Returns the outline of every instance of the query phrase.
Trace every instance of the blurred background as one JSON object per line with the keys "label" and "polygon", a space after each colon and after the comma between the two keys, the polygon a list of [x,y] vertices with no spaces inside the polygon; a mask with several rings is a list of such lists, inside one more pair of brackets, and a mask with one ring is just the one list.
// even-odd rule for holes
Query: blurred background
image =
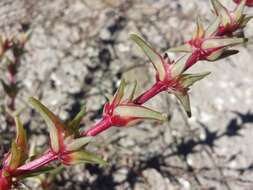
{"label": "blurred background", "polygon": [[[81,105],[86,104],[88,111],[82,126],[87,128],[101,117],[103,105],[106,101],[106,94],[112,94],[116,89],[122,76],[129,81],[138,80],[138,93],[151,86],[154,78],[154,73],[151,66],[143,54],[129,38],[129,32],[136,32],[140,34],[158,50],[162,52],[171,47],[182,43],[191,37],[197,15],[200,15],[206,25],[212,20],[211,8],[209,0],[45,0],[41,1],[33,0],[0,0],[0,33],[9,36],[18,32],[24,25],[32,30],[32,35],[26,46],[27,52],[22,60],[18,79],[21,89],[17,98],[17,107],[26,108],[21,115],[22,120],[29,132],[30,144],[36,146],[38,152],[46,148],[48,141],[47,130],[45,124],[39,115],[33,112],[26,104],[27,98],[31,96],[39,97],[43,103],[60,116],[62,120],[66,121],[80,111]],[[214,63],[199,62],[191,71],[212,71],[211,75],[194,86],[190,92],[193,115],[191,119],[187,118],[182,108],[174,97],[165,93],[159,95],[146,104],[155,109],[171,115],[171,120],[163,124],[148,121],[131,128],[117,129],[111,129],[97,137],[91,149],[103,156],[109,163],[108,167],[102,168],[92,165],[70,167],[51,175],[34,178],[25,181],[24,186],[29,189],[47,189],[77,190],[81,189],[94,190],[155,190],[226,189],[230,190],[253,189],[253,152],[252,148],[253,140],[253,66],[252,55],[253,49],[252,40],[253,21],[246,28],[245,35],[250,39],[246,47],[238,47],[240,54],[231,57]],[[0,141],[1,147],[0,152],[1,158],[10,145],[10,141],[15,135],[14,131],[7,126],[3,115],[0,114]],[[4,105],[5,95],[1,88],[0,93],[0,104]],[[231,0],[223,0],[222,2],[232,8],[235,7]],[[1,77],[5,78],[5,71],[1,68],[0,73]],[[171,58],[177,58],[176,54],[170,54]]]}

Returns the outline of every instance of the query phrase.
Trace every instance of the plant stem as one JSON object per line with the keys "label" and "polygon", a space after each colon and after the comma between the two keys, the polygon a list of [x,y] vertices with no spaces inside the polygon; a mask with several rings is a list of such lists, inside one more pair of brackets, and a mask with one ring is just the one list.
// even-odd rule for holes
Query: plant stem
{"label": "plant stem", "polygon": [[26,173],[37,169],[57,159],[58,157],[59,156],[51,151],[46,152],[45,154],[38,158],[19,167],[15,172],[14,176],[17,175],[25,174]]}
{"label": "plant stem", "polygon": [[109,128],[112,126],[110,117],[106,116],[104,117],[97,123],[87,131],[81,133],[81,136],[95,136],[100,133]]}
{"label": "plant stem", "polygon": [[166,87],[163,83],[158,81],[158,82],[155,83],[150,89],[146,91],[134,100],[135,105],[136,104],[140,104],[139,105],[143,104],[161,92],[167,89],[164,87]]}

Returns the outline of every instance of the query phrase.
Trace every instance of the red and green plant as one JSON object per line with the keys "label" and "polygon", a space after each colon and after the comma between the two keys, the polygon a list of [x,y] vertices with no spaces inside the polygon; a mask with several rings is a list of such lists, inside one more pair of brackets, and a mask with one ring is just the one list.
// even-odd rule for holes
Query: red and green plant
{"label": "red and green plant", "polygon": [[6,78],[5,80],[2,76],[0,80],[0,81],[5,92],[7,96],[6,97],[6,105],[2,106],[2,109],[5,115],[6,120],[8,124],[9,125],[13,126],[14,125],[14,121],[12,115],[13,112],[17,111],[16,108],[16,98],[18,94],[20,89],[19,85],[19,81],[17,81],[17,76],[23,55],[26,53],[25,46],[27,42],[29,39],[31,32],[32,31],[28,30],[27,26],[24,24],[20,32],[16,35],[9,37],[4,36],[0,36],[0,60],[6,73]]}
{"label": "red and green plant", "polygon": [[[196,73],[186,73],[187,70],[200,61],[216,61],[221,59],[238,53],[238,50],[231,50],[230,47],[243,43],[247,41],[244,37],[240,37],[236,32],[243,29],[252,17],[244,14],[245,5],[252,6],[252,1],[248,0],[234,1],[238,3],[234,11],[230,11],[226,8],[217,0],[211,0],[214,9],[215,19],[206,29],[198,17],[195,31],[192,38],[179,47],[171,48],[166,52],[162,54],[158,53],[154,48],[143,39],[136,34],[131,34],[130,37],[140,48],[149,59],[156,71],[155,82],[151,88],[137,97],[135,92],[137,83],[129,85],[123,78],[119,87],[113,98],[109,102],[104,105],[104,110],[101,120],[86,131],[81,132],[79,128],[81,120],[85,114],[85,108],[82,109],[72,121],[66,124],[62,122],[59,118],[38,100],[30,97],[29,102],[33,108],[41,114],[47,124],[50,138],[50,146],[45,152],[33,158],[29,158],[26,132],[18,116],[15,116],[15,125],[17,130],[16,139],[12,143],[10,151],[5,154],[0,173],[0,190],[8,190],[15,186],[17,182],[25,177],[36,175],[45,172],[50,172],[54,167],[50,166],[52,162],[57,161],[63,165],[72,165],[82,163],[90,163],[103,165],[107,164],[104,160],[95,154],[84,149],[84,147],[92,141],[93,137],[112,127],[123,127],[131,125],[139,121],[149,119],[161,121],[166,121],[167,117],[163,114],[145,106],[143,104],[163,91],[175,95],[185,110],[188,116],[191,117],[191,110],[189,94],[190,87],[196,82],[210,74],[210,72]],[[186,53],[177,60],[169,60],[168,52],[175,52]],[[14,44],[2,39],[2,44],[1,55]],[[6,93],[9,88],[13,91],[14,87],[10,87],[14,79],[11,76],[8,87],[3,83]],[[10,97],[13,103],[16,95],[11,96],[7,93]],[[13,75],[14,73],[11,68],[7,70]]]}

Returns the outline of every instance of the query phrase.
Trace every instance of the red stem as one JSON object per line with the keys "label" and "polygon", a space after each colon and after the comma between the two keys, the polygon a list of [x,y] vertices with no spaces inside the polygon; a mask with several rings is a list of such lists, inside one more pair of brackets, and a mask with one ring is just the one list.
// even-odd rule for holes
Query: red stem
{"label": "red stem", "polygon": [[200,58],[200,54],[197,50],[195,53],[194,51],[187,61],[185,68],[184,72],[185,71],[187,70],[199,61],[201,57]]}
{"label": "red stem", "polygon": [[159,82],[157,82],[148,90],[135,99],[134,102],[135,104],[139,104],[139,105],[143,104],[161,92],[167,89],[164,87],[166,87],[163,83],[158,81]]}
{"label": "red stem", "polygon": [[101,119],[103,120],[101,120],[92,127],[87,131],[81,133],[81,136],[95,136],[100,133],[104,131],[112,126],[111,120],[109,116],[106,116]]}
{"label": "red stem", "polygon": [[14,175],[15,176],[19,175],[24,174],[37,169],[55,160],[57,160],[58,157],[59,156],[51,151],[49,151],[45,153],[45,154],[38,158],[21,166],[15,170]]}

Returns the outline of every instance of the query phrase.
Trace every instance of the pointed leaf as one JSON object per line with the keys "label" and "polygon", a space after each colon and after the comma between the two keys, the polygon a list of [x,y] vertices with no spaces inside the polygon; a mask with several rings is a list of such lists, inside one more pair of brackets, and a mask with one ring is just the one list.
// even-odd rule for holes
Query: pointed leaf
{"label": "pointed leaf", "polygon": [[220,16],[221,21],[224,26],[225,26],[230,23],[230,15],[228,11],[219,1],[220,0],[211,0],[213,6],[215,11],[216,15]]}
{"label": "pointed leaf", "polygon": [[9,166],[11,170],[14,170],[15,169],[22,164],[22,155],[23,153],[20,147],[17,147],[19,146],[15,143],[17,142],[13,142],[11,147],[10,158]]}
{"label": "pointed leaf", "polygon": [[1,35],[0,36],[0,61],[2,59],[4,54],[6,50],[5,46],[7,42],[7,40],[5,36]]}
{"label": "pointed leaf", "polygon": [[84,106],[82,106],[80,111],[79,112],[70,123],[67,124],[67,128],[70,129],[71,133],[71,134],[75,134],[78,133],[78,130],[81,122],[86,113],[86,107]]}
{"label": "pointed leaf", "polygon": [[15,118],[16,130],[17,130],[16,135],[16,143],[18,146],[19,147],[22,149],[23,153],[27,153],[28,149],[27,151],[27,136],[26,131],[25,131],[22,123],[19,118],[19,117],[16,116]]}
{"label": "pointed leaf", "polygon": [[214,61],[226,58],[232,55],[234,55],[240,52],[237,50],[230,50],[222,49],[214,52],[206,58],[208,61]]}
{"label": "pointed leaf", "polygon": [[247,41],[247,39],[243,38],[213,38],[205,40],[202,44],[202,48],[204,49],[215,48],[220,48],[224,47],[237,45],[243,43]]}
{"label": "pointed leaf", "polygon": [[213,52],[205,58],[207,59],[205,60],[211,61],[215,61],[219,59],[220,59],[220,58],[225,50],[225,48],[221,48],[223,49],[219,49]]}
{"label": "pointed leaf", "polygon": [[191,111],[190,102],[189,93],[188,95],[187,91],[179,92],[178,90],[177,92],[173,92],[174,96],[175,95],[182,105],[184,109],[187,114],[188,117],[191,117]]}
{"label": "pointed leaf", "polygon": [[161,121],[165,121],[167,117],[163,114],[159,112],[152,110],[143,106],[135,105],[120,105],[114,109],[114,114],[119,116],[123,118],[131,118],[148,119],[152,119]]}
{"label": "pointed leaf", "polygon": [[29,98],[29,102],[42,116],[46,122],[49,129],[50,141],[52,150],[57,153],[58,152],[59,152],[63,145],[63,134],[62,134],[64,127],[64,125],[57,116],[56,116],[46,107],[39,101],[34,98],[30,97],[32,98]]}
{"label": "pointed leaf", "polygon": [[191,74],[183,74],[181,79],[180,80],[182,84],[185,88],[187,88],[194,84],[196,82],[202,79],[210,74],[212,72],[203,72],[205,73]]}
{"label": "pointed leaf", "polygon": [[246,26],[248,23],[253,17],[253,15],[249,15],[251,16],[244,16],[244,17],[241,22],[240,25],[242,28]]}
{"label": "pointed leaf", "polygon": [[19,89],[18,89],[17,85],[13,84],[14,85],[9,85],[5,83],[1,78],[0,81],[2,84],[4,90],[7,95],[12,98],[16,97],[17,94]]}
{"label": "pointed leaf", "polygon": [[81,164],[85,163],[98,164],[103,166],[107,164],[105,161],[95,154],[90,152],[84,151],[79,151],[71,153],[67,154],[63,161],[64,164],[69,165]]}
{"label": "pointed leaf", "polygon": [[166,51],[168,52],[182,52],[191,53],[192,52],[192,48],[190,44],[186,43],[186,44],[176,47],[171,48]]}
{"label": "pointed leaf", "polygon": [[127,85],[126,86],[124,93],[124,97],[122,98],[125,102],[126,99],[128,102],[131,102],[134,98],[137,86],[137,82],[135,79],[135,81]]}
{"label": "pointed leaf", "polygon": [[137,86],[137,82],[135,79],[132,89],[129,91],[131,92],[129,97],[129,101],[132,101],[134,98]]}
{"label": "pointed leaf", "polygon": [[240,4],[238,5],[234,12],[235,17],[238,22],[241,18],[242,18],[244,9],[245,7],[246,0],[241,0]]}
{"label": "pointed leaf", "polygon": [[32,30],[29,30],[26,32],[19,33],[21,34],[19,35],[17,41],[18,39],[18,44],[19,42],[22,46],[23,45],[31,38],[32,34]]}
{"label": "pointed leaf", "polygon": [[53,171],[55,168],[56,167],[48,166],[44,166],[44,167],[34,170],[29,171],[27,174],[20,176],[22,178],[34,177],[42,174],[46,174]]}
{"label": "pointed leaf", "polygon": [[91,141],[92,137],[83,137],[75,139],[72,141],[72,142],[66,145],[66,151],[71,151],[69,152],[73,151],[76,151],[83,147],[83,146],[87,144]]}
{"label": "pointed leaf", "polygon": [[196,27],[193,37],[193,39],[198,39],[204,37],[205,33],[204,27],[200,18],[199,16],[197,19]]}
{"label": "pointed leaf", "polygon": [[125,89],[126,83],[124,79],[122,79],[120,83],[120,85],[114,96],[113,101],[110,103],[115,106],[119,104],[121,101],[124,95],[124,91]]}
{"label": "pointed leaf", "polygon": [[206,36],[209,37],[214,35],[217,31],[219,27],[220,23],[220,19],[221,18],[217,17],[216,18],[208,27],[206,31]]}
{"label": "pointed leaf", "polygon": [[183,73],[186,67],[188,59],[190,58],[191,54],[188,54],[182,57],[173,64],[171,70],[171,76],[174,77],[178,76]]}
{"label": "pointed leaf", "polygon": [[159,78],[161,81],[164,80],[165,76],[166,76],[166,72],[164,66],[163,59],[160,54],[157,53],[150,45],[137,35],[135,34],[131,34],[130,37],[143,51],[149,58],[156,70],[158,74]]}

